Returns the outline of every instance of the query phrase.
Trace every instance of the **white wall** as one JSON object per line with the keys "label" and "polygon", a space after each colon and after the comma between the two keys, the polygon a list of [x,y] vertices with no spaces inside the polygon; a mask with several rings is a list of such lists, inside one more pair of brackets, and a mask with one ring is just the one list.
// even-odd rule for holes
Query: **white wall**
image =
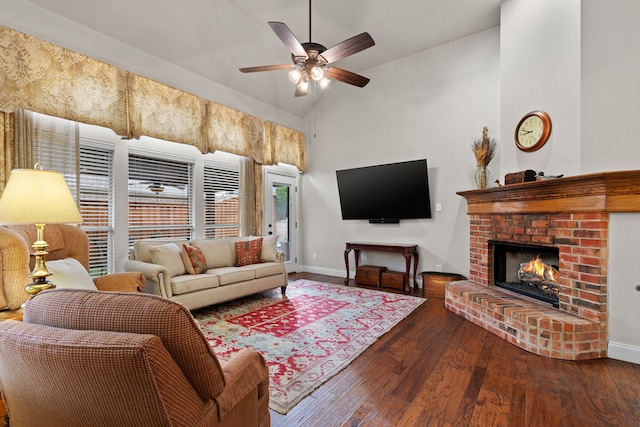
{"label": "white wall", "polygon": [[640,134],[638,130],[638,118],[640,114],[640,52],[638,45],[640,41],[640,0],[618,0],[606,2],[598,0],[582,0],[582,74],[581,105],[582,111],[581,132],[581,172],[586,173],[607,170],[631,170],[638,169],[640,165]]}
{"label": "white wall", "polygon": [[[500,50],[501,72],[501,133],[503,137],[501,148],[501,178],[507,173],[531,169],[543,172],[547,175],[576,175],[581,173],[580,158],[581,143],[580,134],[581,94],[580,79],[580,0],[507,0],[501,6],[501,31]],[[523,152],[517,149],[514,142],[515,127],[524,114],[534,110],[544,110],[550,115],[552,122],[552,132],[548,141],[540,150],[531,153]]]}
{"label": "white wall", "polygon": [[608,279],[609,289],[609,356],[613,358],[640,363],[640,294],[636,287],[640,285],[640,276],[638,272],[638,262],[640,258],[640,226],[640,213],[620,213],[610,215],[610,240],[616,243],[610,246],[609,275]]}
{"label": "white wall", "polygon": [[[470,147],[472,140],[481,137],[483,126],[488,126],[490,135],[499,140],[499,29],[495,28],[364,72],[372,81],[364,88],[332,88],[342,83],[332,82],[329,90],[323,93],[314,112],[309,115],[308,145],[307,150],[308,168],[303,176],[302,237],[302,268],[307,271],[344,276],[344,242],[359,241],[414,243],[419,245],[420,260],[418,271],[434,270],[439,263],[444,271],[467,275],[469,270],[469,225],[465,200],[455,192],[475,188],[473,174],[475,159]],[[374,225],[364,221],[342,221],[341,216],[335,170],[415,159],[426,158],[428,162],[433,219],[405,220],[396,225]],[[404,271],[403,256],[369,253],[366,263],[383,265],[395,270]],[[435,212],[435,203],[442,203],[442,212]]]}

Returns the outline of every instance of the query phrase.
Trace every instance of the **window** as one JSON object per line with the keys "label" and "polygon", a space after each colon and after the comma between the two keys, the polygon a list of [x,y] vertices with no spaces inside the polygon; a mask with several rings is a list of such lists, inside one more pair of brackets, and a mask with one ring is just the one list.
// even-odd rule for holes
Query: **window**
{"label": "window", "polygon": [[204,168],[204,184],[205,234],[206,238],[217,238],[239,236],[240,228],[240,173],[239,166],[210,161],[205,161]]}
{"label": "window", "polygon": [[129,175],[128,179],[129,187],[129,245],[133,245],[136,240],[148,238],[191,238],[193,228],[192,201],[192,188],[193,164],[189,162],[162,159],[135,154],[129,154]]}
{"label": "window", "polygon": [[71,192],[78,205],[83,221],[80,227],[89,236],[89,264],[91,276],[99,276],[113,271],[113,208],[114,204],[113,185],[113,151],[87,139],[79,137],[79,128],[78,123],[37,113],[27,112],[33,125],[26,127],[33,129],[31,134],[33,147],[34,161],[40,164],[44,169],[59,171],[63,174]]}
{"label": "window", "polygon": [[80,139],[80,155],[79,206],[83,221],[81,227],[88,235],[90,244],[89,255],[90,272],[91,276],[99,276],[113,272],[113,212],[114,208],[113,173],[113,151],[93,144],[89,140]]}

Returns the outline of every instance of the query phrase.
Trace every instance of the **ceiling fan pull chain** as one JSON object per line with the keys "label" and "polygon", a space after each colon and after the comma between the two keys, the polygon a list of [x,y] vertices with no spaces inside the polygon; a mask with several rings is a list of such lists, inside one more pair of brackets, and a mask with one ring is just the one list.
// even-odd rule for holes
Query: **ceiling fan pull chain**
{"label": "ceiling fan pull chain", "polygon": [[312,41],[312,37],[311,22],[312,22],[311,15],[312,6],[311,5],[311,0],[309,0],[309,43],[313,42]]}

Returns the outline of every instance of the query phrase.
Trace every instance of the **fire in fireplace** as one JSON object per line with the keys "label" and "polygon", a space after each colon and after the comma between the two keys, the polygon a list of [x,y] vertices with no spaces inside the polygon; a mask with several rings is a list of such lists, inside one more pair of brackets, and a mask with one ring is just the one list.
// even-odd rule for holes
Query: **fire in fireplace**
{"label": "fire in fireplace", "polygon": [[559,296],[560,289],[558,283],[559,276],[558,259],[558,248],[497,242],[489,242],[493,249],[493,276],[495,285],[532,298],[549,303],[555,307],[559,306]]}

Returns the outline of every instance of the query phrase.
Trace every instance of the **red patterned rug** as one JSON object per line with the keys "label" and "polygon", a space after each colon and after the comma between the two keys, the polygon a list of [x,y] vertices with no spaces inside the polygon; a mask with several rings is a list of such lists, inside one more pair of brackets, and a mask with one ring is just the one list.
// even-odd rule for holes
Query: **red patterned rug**
{"label": "red patterned rug", "polygon": [[280,288],[193,312],[196,319],[220,360],[228,360],[242,348],[254,348],[264,356],[270,371],[270,408],[284,415],[306,396],[344,368],[374,342],[426,300],[421,298],[386,292],[304,280],[289,282],[286,297],[281,296]]}

